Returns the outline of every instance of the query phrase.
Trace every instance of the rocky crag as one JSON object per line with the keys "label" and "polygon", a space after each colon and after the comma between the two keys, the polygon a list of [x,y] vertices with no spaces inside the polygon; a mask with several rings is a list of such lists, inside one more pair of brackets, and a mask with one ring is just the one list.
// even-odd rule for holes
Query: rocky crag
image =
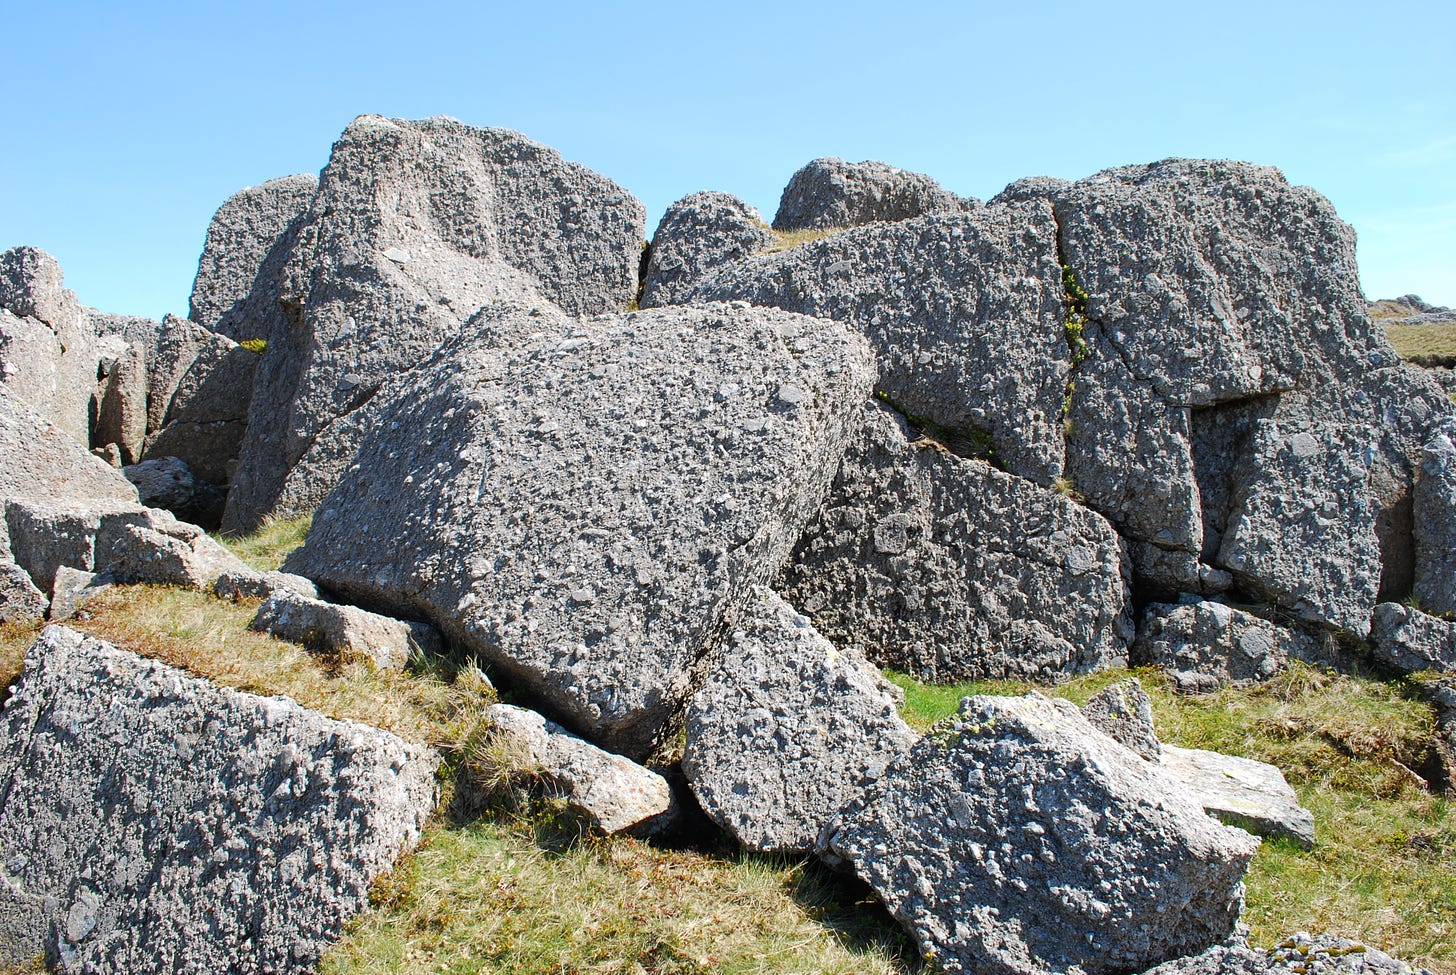
{"label": "rocky crag", "polygon": [[[1261,832],[1312,844],[1319,830],[1272,767],[1160,745],[1135,686],[1079,710],[1038,697],[966,699],[957,715],[921,738],[902,723],[881,666],[933,681],[1015,676],[1050,681],[1130,662],[1164,666],[1188,692],[1270,679],[1292,659],[1403,670],[1456,668],[1451,536],[1456,530],[1455,415],[1440,387],[1399,361],[1360,296],[1352,232],[1321,196],[1260,165],[1174,159],[1077,180],[1023,179],[987,202],[959,198],[927,177],[880,164],[817,159],[792,177],[772,228],[731,194],[698,192],[671,207],[644,252],[644,209],[625,189],[513,131],[362,116],[343,133],[321,175],[277,179],[228,199],[207,232],[189,315],[158,323],[86,310],[63,286],[58,263],[30,247],[0,254],[0,440],[0,619],[64,618],[102,587],[150,581],[264,600],[253,626],[388,668],[440,651],[476,656],[535,709],[495,709],[494,730],[603,831],[655,832],[681,810],[666,780],[637,763],[668,757],[707,816],[748,848],[819,856],[867,881],[924,952],[950,972],[1255,971],[1281,962],[1238,945],[1243,875]],[[375,733],[205,685],[58,628],[38,641],[6,709],[0,806],[0,956],[43,956],[64,969],[305,971],[375,874],[414,840],[432,799],[429,756]],[[310,511],[311,533],[280,574],[251,572],[190,520],[235,531]],[[103,822],[114,805],[159,813],[107,827],[115,848],[85,852],[55,825],[65,815]],[[141,730],[127,702],[166,699],[176,733]],[[109,771],[94,749],[124,738],[139,764]],[[215,888],[228,917],[208,923],[188,912]],[[291,819],[279,834],[242,829],[262,810]],[[153,853],[185,835],[193,852],[175,864]]]}

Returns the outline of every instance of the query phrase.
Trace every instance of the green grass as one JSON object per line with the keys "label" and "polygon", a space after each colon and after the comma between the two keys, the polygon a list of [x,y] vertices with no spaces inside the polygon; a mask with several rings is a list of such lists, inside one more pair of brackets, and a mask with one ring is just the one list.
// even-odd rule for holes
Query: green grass
{"label": "green grass", "polygon": [[1392,346],[1403,359],[1416,365],[1456,367],[1456,323],[1439,323],[1423,325],[1386,325],[1386,334]]}
{"label": "green grass", "polygon": [[841,232],[850,228],[842,227],[831,227],[829,228],[808,228],[784,231],[770,229],[777,239],[775,243],[759,252],[767,254],[782,252]]}
{"label": "green grass", "polygon": [[267,519],[255,532],[241,536],[223,536],[219,540],[242,560],[258,571],[268,572],[279,569],[288,554],[303,543],[311,526],[312,514],[290,519]]}

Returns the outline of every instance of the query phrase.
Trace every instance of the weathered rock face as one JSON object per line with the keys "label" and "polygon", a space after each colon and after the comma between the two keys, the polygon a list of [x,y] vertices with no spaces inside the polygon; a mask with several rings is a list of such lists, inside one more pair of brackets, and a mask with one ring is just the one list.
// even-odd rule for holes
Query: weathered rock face
{"label": "weathered rock face", "polygon": [[67,972],[127,971],[308,972],[348,917],[367,906],[368,884],[416,841],[433,804],[435,758],[426,750],[364,725],[330,720],[282,698],[265,699],[221,688],[60,627],[50,627],[31,649],[0,723],[0,775],[9,784],[0,817],[0,852],[8,878],[0,894],[0,961],[15,963],[43,955]]}
{"label": "weathered rock face", "polygon": [[380,669],[402,669],[411,657],[426,653],[439,653],[442,648],[438,635],[426,624],[395,619],[354,607],[330,603],[300,593],[287,586],[277,585],[267,597],[250,624],[253,629],[306,645],[311,649],[367,659]]}
{"label": "weathered rock face", "polygon": [[143,452],[147,431],[147,351],[143,343],[110,336],[98,338],[97,351],[99,356],[95,419],[90,442],[98,446],[115,444],[123,464],[135,464]]}
{"label": "weathered rock face", "polygon": [[1301,975],[1409,975],[1434,975],[1429,969],[1415,967],[1367,944],[1328,934],[1311,935],[1301,932],[1282,939],[1266,953],[1273,972],[1282,975],[1297,973]]}
{"label": "weathered rock face", "polygon": [[1126,613],[1129,599],[1119,538],[1104,518],[1066,498],[976,461],[954,456],[932,442],[921,440],[894,411],[872,401],[863,408],[864,424],[843,459],[826,504],[800,540],[777,586],[838,646],[859,645],[872,660],[933,681],[1018,676],[1052,678],[1124,663],[1132,629]]}
{"label": "weathered rock face", "polygon": [[0,623],[25,622],[43,619],[47,613],[48,601],[46,594],[36,587],[29,575],[16,563],[10,547],[8,528],[0,523]]}
{"label": "weathered rock face", "polygon": [[1190,693],[1205,693],[1227,685],[1264,681],[1280,672],[1290,658],[1313,662],[1331,657],[1319,639],[1214,601],[1186,604],[1150,604],[1144,612],[1131,653],[1133,663],[1160,666],[1169,674],[1178,690]]}
{"label": "weathered rock face", "polygon": [[269,338],[278,317],[284,266],[320,181],[315,175],[307,174],[279,178],[235,193],[218,210],[209,226],[190,300],[189,320],[238,342]]}
{"label": "weathered rock face", "polygon": [[425,616],[464,648],[493,662],[536,692],[576,730],[630,757],[643,753],[691,690],[691,678],[727,611],[755,584],[770,582],[823,497],[870,384],[871,353],[857,334],[835,323],[767,310],[721,306],[665,309],[582,322],[542,309],[490,309],[470,326],[477,338],[449,347],[370,405],[358,458],[319,510],[306,543],[285,567],[364,604]]}
{"label": "weathered rock face", "polygon": [[5,397],[0,403],[0,455],[6,459],[0,465],[0,499],[19,498],[59,501],[138,501],[136,489],[119,471],[92,455],[79,443],[54,424],[23,404]]}
{"label": "weathered rock face", "polygon": [[925,952],[951,973],[1135,972],[1223,941],[1232,934],[1242,905],[1242,877],[1259,841],[1213,821],[1154,766],[1095,729],[1071,703],[1032,696],[1024,698],[967,698],[957,716],[938,726],[847,808],[825,832],[820,844],[827,856],[847,863],[872,886]]}
{"label": "weathered rock face", "polygon": [[1162,745],[1155,733],[1150,699],[1137,678],[1129,678],[1110,685],[1091,698],[1081,711],[1093,726],[1148,761],[1158,761],[1162,751]]}
{"label": "weathered rock face", "polygon": [[1382,603],[1375,608],[1370,633],[1374,660],[1406,673],[1428,670],[1456,672],[1456,624],[1397,603]]}
{"label": "weathered rock face", "polygon": [[573,315],[623,309],[635,295],[644,227],[642,205],[616,184],[511,131],[476,129],[447,118],[410,122],[363,115],[339,139],[288,258],[281,292],[288,325],[268,337],[236,480],[223,527],[246,530],[267,514],[298,513],[312,509],[333,484],[357,447],[353,426],[338,422],[371,398],[387,378],[424,360],[477,310],[500,299],[549,300]]}
{"label": "weathered rock face", "polygon": [[668,208],[653,237],[640,302],[642,309],[670,304],[708,271],[718,266],[750,256],[773,245],[777,239],[757,210],[738,198],[726,193],[707,191],[689,195]]}
{"label": "weathered rock face", "polygon": [[733,633],[726,655],[692,699],[687,712],[683,769],[704,811],[748,848],[756,851],[809,852],[822,828],[838,809],[912,745],[917,736],[897,715],[897,699],[904,696],[854,649],[837,650],[774,591],[759,586],[730,623]]}
{"label": "weathered rock face", "polygon": [[879,368],[878,390],[906,414],[920,418],[928,431],[958,454],[992,455],[1008,471],[1049,487],[1063,471],[1063,405],[1071,357],[1064,330],[1066,309],[1051,206],[1043,201],[1005,206],[985,206],[965,215],[938,215],[853,229],[781,252],[738,261],[708,275],[683,296],[684,301],[744,299],[752,303],[844,322],[861,329],[875,347]]}
{"label": "weathered rock face", "polygon": [[[7,388],[17,389],[22,375],[27,384],[38,377],[40,384],[19,389],[22,400],[85,447],[90,445],[90,408],[96,380],[97,361],[96,336],[90,321],[73,293],[63,288],[61,267],[54,257],[36,248],[22,246],[0,253],[0,306],[17,318],[32,320],[29,327],[22,329],[9,320],[0,320],[0,351],[5,357],[0,366]],[[12,356],[19,360],[32,355],[51,356],[54,365],[19,361],[11,365]],[[53,334],[49,340],[36,329],[37,322]]]}
{"label": "weathered rock face", "polygon": [[126,466],[122,470],[124,476],[136,487],[140,501],[145,506],[175,510],[186,506],[193,499],[196,482],[189,467],[180,458],[169,456]]}
{"label": "weathered rock face", "polygon": [[1177,781],[1207,812],[1226,824],[1239,827],[1257,835],[1291,839],[1306,849],[1312,848],[1315,840],[1315,823],[1311,813],[1299,805],[1298,798],[1278,768],[1270,764],[1204,750],[1164,745],[1161,754],[1160,767]]}
{"label": "weathered rock face", "polygon": [[1267,975],[1272,970],[1267,956],[1262,952],[1238,945],[1231,946],[1217,945],[1199,953],[1173,959],[1147,971],[1142,975]]}
{"label": "weathered rock face", "polygon": [[851,164],[833,156],[813,160],[794,174],[784,192],[772,226],[778,230],[838,228],[883,221],[896,221],[936,212],[962,210],[962,200],[927,176],[871,160]]}
{"label": "weathered rock face", "polygon": [[595,827],[608,834],[632,830],[651,831],[657,821],[668,815],[672,807],[672,795],[667,781],[655,773],[619,755],[610,754],[568,733],[564,728],[527,709],[498,704],[490,707],[487,713],[495,734],[503,736],[534,775],[544,778],[546,787],[567,801],[569,806],[587,817]]}
{"label": "weathered rock face", "polygon": [[1421,451],[1413,502],[1415,553],[1413,595],[1427,611],[1438,614],[1456,612],[1456,507],[1456,423],[1440,424]]}
{"label": "weathered rock face", "polygon": [[1296,424],[1260,421],[1242,468],[1218,559],[1245,588],[1271,599],[1305,621],[1364,637],[1376,602],[1380,579],[1380,552],[1376,532],[1376,511],[1370,488],[1371,431],[1338,424]]}

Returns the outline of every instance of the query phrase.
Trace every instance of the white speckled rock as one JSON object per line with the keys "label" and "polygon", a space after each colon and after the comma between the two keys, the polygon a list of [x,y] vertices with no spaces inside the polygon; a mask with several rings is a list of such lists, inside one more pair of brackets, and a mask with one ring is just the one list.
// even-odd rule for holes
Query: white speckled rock
{"label": "white speckled rock", "polygon": [[1296,795],[1278,768],[1270,764],[1204,750],[1163,745],[1160,766],[1189,792],[1207,812],[1227,824],[1239,827],[1257,835],[1292,839],[1306,849],[1312,849],[1315,838],[1315,822],[1312,814],[1300,805]]}
{"label": "white speckled rock", "polygon": [[1381,603],[1375,609],[1370,633],[1374,659],[1381,663],[1406,673],[1428,670],[1456,672],[1456,623],[1395,603]]}
{"label": "white speckled rock", "polygon": [[1163,667],[1180,691],[1195,693],[1209,692],[1227,685],[1261,682],[1281,672],[1289,658],[1313,662],[1330,658],[1320,639],[1211,600],[1185,604],[1151,604],[1145,609],[1131,652],[1133,663]]}
{"label": "white speckled rock", "polygon": [[[0,253],[0,306],[17,318],[31,320],[23,329],[10,319],[0,319],[0,378],[9,391],[18,393],[35,411],[84,447],[90,447],[91,403],[97,379],[98,353],[94,326],[74,294],[63,287],[62,269],[54,257],[38,248],[21,246]],[[4,383],[7,374],[18,371],[26,378]],[[50,361],[22,363],[12,360],[39,356]],[[50,331],[48,338],[38,328]],[[17,338],[23,330],[24,341]]]}
{"label": "white speckled rock", "polygon": [[1155,732],[1150,698],[1136,677],[1113,683],[1094,695],[1082,709],[1084,716],[1100,731],[1137,753],[1146,760],[1157,761],[1162,751],[1162,745]]}
{"label": "white speckled rock", "polygon": [[367,659],[380,669],[402,669],[413,656],[439,653],[442,647],[438,636],[428,624],[405,621],[366,611],[357,607],[335,604],[301,594],[288,587],[278,585],[264,601],[250,624],[251,628],[302,644],[312,650],[337,653]]}
{"label": "white speckled rock", "polygon": [[777,239],[756,210],[737,197],[722,192],[707,191],[691,194],[671,205],[662,218],[652,240],[640,304],[644,309],[668,304],[714,267],[752,255],[772,245]]}

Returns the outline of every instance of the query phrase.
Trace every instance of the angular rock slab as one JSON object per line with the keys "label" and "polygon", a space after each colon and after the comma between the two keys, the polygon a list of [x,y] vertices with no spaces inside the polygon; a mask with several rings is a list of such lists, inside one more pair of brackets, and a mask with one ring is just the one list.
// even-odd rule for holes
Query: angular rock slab
{"label": "angular rock slab", "polygon": [[1395,603],[1382,603],[1375,608],[1370,634],[1374,660],[1404,673],[1428,670],[1456,672],[1456,623]]}
{"label": "angular rock slab", "polygon": [[1313,662],[1327,658],[1318,639],[1217,602],[1203,601],[1189,604],[1151,604],[1145,609],[1131,652],[1133,663],[1163,667],[1179,690],[1186,693],[1210,692],[1227,685],[1261,682],[1281,672],[1290,658]]}
{"label": "angular rock slab", "polygon": [[0,778],[8,784],[0,814],[0,853],[8,882],[0,888],[0,959],[11,963],[43,955],[67,972],[309,972],[349,916],[367,907],[369,883],[415,842],[435,800],[435,757],[428,750],[358,723],[333,721],[283,698],[264,698],[225,689],[54,625],[32,647],[0,721]]}
{"label": "angular rock slab", "polygon": [[[0,380],[16,365],[31,377],[42,377],[41,385],[19,389],[20,396],[46,419],[84,447],[90,446],[91,402],[97,379],[98,356],[95,329],[73,292],[64,288],[61,266],[52,255],[33,247],[19,246],[0,253],[0,306],[19,318],[31,320],[25,331],[34,340],[18,345],[0,338],[0,350],[6,358],[0,364]],[[11,356],[51,355],[49,363],[11,364]],[[53,335],[48,341],[38,328],[48,329]],[[0,331],[9,332],[8,323],[0,323]]]}
{"label": "angular rock slab", "polygon": [[681,301],[737,300],[845,322],[861,330],[875,347],[879,369],[878,390],[906,414],[920,418],[934,437],[960,454],[992,454],[1007,471],[1049,487],[1063,471],[1063,406],[1072,355],[1065,336],[1066,303],[1057,248],[1057,226],[1047,202],[979,207],[968,214],[930,216],[856,228],[774,254],[761,255],[723,266],[690,288]]}
{"label": "angular rock slab", "polygon": [[1218,945],[1199,953],[1174,959],[1148,970],[1142,975],[1267,975],[1271,970],[1270,962],[1265,953],[1240,945]]}
{"label": "angular rock slab", "polygon": [[957,715],[936,727],[842,813],[820,838],[821,855],[846,864],[871,885],[925,953],[949,972],[1034,974],[1135,972],[1224,941],[1233,933],[1244,901],[1241,880],[1259,840],[1213,820],[1159,769],[1095,729],[1071,703],[1033,695],[1023,698],[967,697]]}
{"label": "angular rock slab", "polygon": [[474,339],[446,349],[368,408],[365,440],[355,462],[319,509],[306,543],[284,566],[360,603],[425,616],[464,649],[491,661],[538,694],[572,730],[631,758],[645,753],[694,686],[693,674],[728,610],[754,585],[771,581],[824,496],[872,378],[871,354],[860,337],[839,324],[770,310],[719,305],[700,308],[671,308],[581,322],[544,309],[502,308],[477,320]]}
{"label": "angular rock slab", "polygon": [[720,663],[693,697],[687,711],[683,770],[703,810],[751,851],[810,852],[823,826],[844,804],[913,744],[917,736],[898,715],[897,703],[904,696],[853,648],[838,651],[774,591],[758,586],[732,622],[733,635]]}
{"label": "angular rock slab", "polygon": [[773,225],[778,230],[839,228],[881,221],[896,221],[942,211],[956,212],[962,209],[962,201],[930,177],[875,161],[852,163],[833,157],[823,157],[812,161],[796,172],[784,190]]}
{"label": "angular rock slab", "polygon": [[1240,584],[1277,602],[1303,620],[1362,637],[1367,636],[1381,578],[1380,546],[1376,535],[1376,510],[1369,484],[1373,449],[1370,430],[1336,423],[1286,423],[1264,419],[1258,422],[1249,455],[1243,460],[1227,528],[1217,560]]}
{"label": "angular rock slab", "polygon": [[137,503],[137,491],[121,472],[89,453],[85,447],[30,407],[7,397],[0,400],[0,455],[5,459],[0,465],[0,499],[19,498],[85,502],[104,501]]}
{"label": "angular rock slab", "polygon": [[707,191],[691,194],[671,205],[662,218],[652,240],[639,307],[648,308],[671,304],[697,280],[715,267],[753,255],[773,245],[777,239],[756,209],[731,194]]}
{"label": "angular rock slab", "polygon": [[1162,751],[1162,745],[1155,732],[1150,698],[1137,678],[1129,678],[1110,685],[1092,697],[1082,709],[1083,715],[1100,731],[1129,748],[1146,760],[1157,762]]}
{"label": "angular rock slab", "polygon": [[960,458],[917,436],[900,417],[879,402],[863,406],[864,423],[841,463],[826,504],[804,534],[777,585],[838,646],[858,645],[871,660],[933,682],[1008,677],[1054,678],[1124,663],[1132,629],[1127,613],[1130,599],[1120,540],[1106,519],[1068,499],[978,461]]}
{"label": "angular rock slab", "polygon": [[658,818],[666,816],[672,808],[672,792],[665,778],[619,755],[610,754],[567,732],[564,728],[527,709],[499,704],[489,707],[488,718],[496,734],[507,737],[536,774],[543,775],[549,785],[569,806],[585,816],[602,832],[610,834],[637,829],[651,829]]}
{"label": "angular rock slab", "polygon": [[10,547],[8,527],[0,520],[0,623],[22,623],[43,619],[47,613],[49,601],[45,593],[36,586],[28,573],[16,563]]}
{"label": "angular rock slab", "polygon": [[252,629],[269,633],[278,638],[303,644],[310,649],[366,658],[380,669],[403,669],[412,657],[442,651],[439,637],[428,624],[399,620],[354,607],[335,604],[307,596],[280,585],[269,594],[250,623]]}
{"label": "angular rock slab", "polygon": [[1315,825],[1312,813],[1298,804],[1298,798],[1278,768],[1270,764],[1199,749],[1187,749],[1165,744],[1162,749],[1160,767],[1180,783],[1210,814],[1226,824],[1239,827],[1257,835],[1292,839],[1307,850],[1314,846]]}
{"label": "angular rock slab", "polygon": [[1439,614],[1456,612],[1456,424],[1443,424],[1423,447],[1413,497],[1415,557],[1413,595],[1428,612]]}
{"label": "angular rock slab", "polygon": [[279,293],[286,313],[264,353],[224,529],[249,530],[266,515],[301,514],[314,508],[351,460],[358,443],[356,426],[339,422],[371,398],[388,378],[423,361],[481,307],[502,300],[550,302],[574,315],[623,310],[636,295],[645,217],[641,204],[619,185],[513,131],[473,128],[449,118],[408,121],[361,115],[338,139],[287,260]]}

